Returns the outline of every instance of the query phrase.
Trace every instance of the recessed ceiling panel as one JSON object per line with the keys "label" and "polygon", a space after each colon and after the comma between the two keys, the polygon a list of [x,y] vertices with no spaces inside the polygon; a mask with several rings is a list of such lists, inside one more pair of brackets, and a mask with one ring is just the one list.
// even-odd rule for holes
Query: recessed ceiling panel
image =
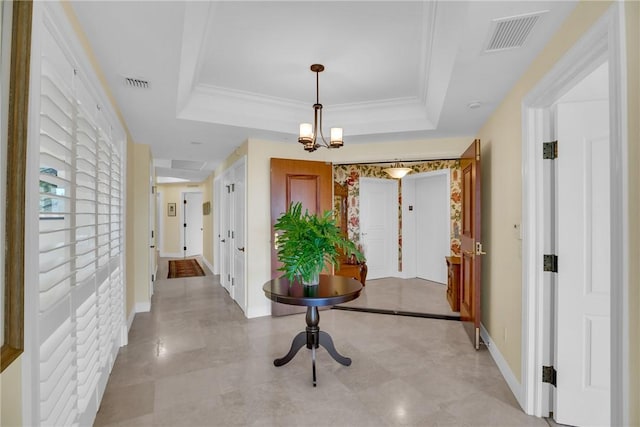
{"label": "recessed ceiling panel", "polygon": [[212,8],[205,41],[198,83],[265,96],[310,103],[315,101],[315,74],[308,69],[312,63],[325,64],[325,71],[320,74],[320,102],[328,105],[377,101],[395,98],[416,96],[420,83],[420,63],[423,58],[425,33],[428,22],[425,18],[425,3],[414,2],[217,2]]}

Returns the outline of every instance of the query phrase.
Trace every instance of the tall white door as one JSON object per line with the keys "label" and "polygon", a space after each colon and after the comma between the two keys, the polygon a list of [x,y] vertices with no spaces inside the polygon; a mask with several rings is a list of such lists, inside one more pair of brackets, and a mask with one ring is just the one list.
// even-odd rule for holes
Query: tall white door
{"label": "tall white door", "polygon": [[232,297],[231,278],[231,250],[232,246],[231,235],[233,211],[232,196],[231,197],[232,180],[230,176],[230,171],[226,171],[223,177],[223,181],[221,198],[222,202],[221,211],[221,235],[220,240],[221,268],[220,281],[222,285]]}
{"label": "tall white door", "polygon": [[398,184],[397,180],[370,178],[360,178],[360,221],[361,235],[360,239],[367,262],[368,271],[367,278],[371,279],[394,276],[398,275]]}
{"label": "tall white door", "polygon": [[445,284],[447,280],[447,268],[444,260],[450,253],[450,190],[446,174],[439,173],[415,180],[415,210],[413,214],[416,219],[416,277]]}
{"label": "tall white door", "polygon": [[574,425],[608,425],[610,421],[610,231],[610,182],[608,100],[597,101],[562,103],[557,105],[557,132],[558,140],[557,177],[557,248],[558,260],[557,287],[557,322],[556,351],[557,387],[555,397],[554,417],[558,423]]}
{"label": "tall white door", "polygon": [[233,168],[234,182],[232,188],[233,220],[232,243],[231,247],[233,262],[233,270],[232,285],[233,291],[232,296],[242,310],[246,312],[246,295],[245,272],[246,247],[245,232],[245,219],[246,215],[245,190],[246,162],[242,160]]}
{"label": "tall white door", "polygon": [[183,193],[183,203],[184,209],[183,213],[184,225],[184,253],[185,257],[201,255],[203,247],[203,219],[202,204],[203,198],[201,192]]}

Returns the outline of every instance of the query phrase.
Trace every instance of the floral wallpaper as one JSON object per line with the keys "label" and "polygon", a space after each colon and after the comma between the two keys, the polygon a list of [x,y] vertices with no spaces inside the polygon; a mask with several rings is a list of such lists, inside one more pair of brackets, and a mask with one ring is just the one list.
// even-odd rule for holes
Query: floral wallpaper
{"label": "floral wallpaper", "polygon": [[[380,166],[363,164],[345,165],[333,165],[334,182],[342,185],[346,184],[348,192],[347,207],[348,235],[351,240],[359,244],[360,229],[359,218],[359,177],[369,177],[391,179],[383,170],[386,166]],[[462,207],[461,198],[461,172],[459,160],[436,160],[408,165],[415,173],[434,171],[449,168],[451,175],[450,179],[451,191],[450,205],[451,235],[451,254],[460,256],[460,238]],[[402,187],[400,182],[399,189],[398,211],[399,221],[398,264],[400,272],[402,269]]]}

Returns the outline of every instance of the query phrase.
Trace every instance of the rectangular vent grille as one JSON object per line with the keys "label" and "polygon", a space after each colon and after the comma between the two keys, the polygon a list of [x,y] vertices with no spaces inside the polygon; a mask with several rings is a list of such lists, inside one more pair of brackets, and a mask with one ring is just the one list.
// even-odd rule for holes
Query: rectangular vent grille
{"label": "rectangular vent grille", "polygon": [[149,81],[144,80],[135,78],[127,77],[125,77],[125,85],[131,87],[143,89],[148,89],[149,87]]}
{"label": "rectangular vent grille", "polygon": [[497,19],[493,21],[492,30],[485,52],[491,52],[522,47],[526,41],[536,23],[538,22],[542,14],[548,11],[543,11],[530,14],[517,16]]}
{"label": "rectangular vent grille", "polygon": [[199,171],[203,169],[206,165],[206,162],[199,161],[181,160],[171,160],[171,169],[179,169]]}

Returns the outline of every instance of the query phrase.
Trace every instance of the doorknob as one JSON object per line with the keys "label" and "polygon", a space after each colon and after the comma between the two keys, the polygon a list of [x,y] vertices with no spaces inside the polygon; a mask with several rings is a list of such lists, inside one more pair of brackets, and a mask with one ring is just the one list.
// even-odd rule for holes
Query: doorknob
{"label": "doorknob", "polygon": [[239,251],[244,252],[245,252],[245,248],[243,247],[241,248],[237,248]]}
{"label": "doorknob", "polygon": [[226,241],[226,239],[221,239],[221,243],[225,243]]}

